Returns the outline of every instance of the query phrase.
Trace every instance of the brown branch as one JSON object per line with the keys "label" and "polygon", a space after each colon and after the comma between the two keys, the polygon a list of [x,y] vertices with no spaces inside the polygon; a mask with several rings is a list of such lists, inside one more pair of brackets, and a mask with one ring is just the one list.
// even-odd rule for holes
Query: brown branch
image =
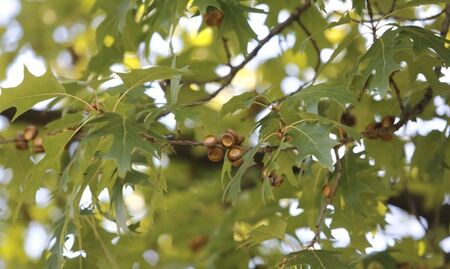
{"label": "brown branch", "polygon": [[370,0],[366,0],[367,8],[370,20],[370,22],[372,29],[373,41],[375,42],[377,38],[376,33],[377,30],[375,24],[374,25],[373,11],[371,5]]}
{"label": "brown branch", "polygon": [[[373,18],[374,23],[375,22],[378,22],[385,19],[389,18],[393,18],[397,20],[410,21],[425,21],[432,20],[437,18],[444,13],[445,13],[445,9],[435,14],[427,17],[419,18],[407,18],[394,15],[389,15],[388,17],[384,16],[382,16],[378,18]],[[370,20],[360,19],[350,18],[351,21],[355,23],[370,23]],[[337,15],[343,16],[346,14],[340,13],[342,12],[333,11],[333,13]]]}
{"label": "brown branch", "polygon": [[199,100],[201,102],[194,102],[194,105],[201,103],[207,102],[215,97],[224,89],[230,84],[238,72],[248,63],[255,58],[260,50],[275,36],[282,32],[286,28],[299,18],[302,13],[310,6],[310,1],[307,1],[306,3],[296,8],[296,10],[284,21],[273,28],[266,37],[259,41],[257,46],[251,51],[239,65],[232,67],[228,75],[221,78],[222,82],[221,86],[213,93],[207,97],[203,99]]}
{"label": "brown branch", "polygon": [[389,77],[389,82],[392,87],[394,90],[396,94],[396,98],[401,111],[403,117],[406,113],[406,111],[403,102],[401,98],[400,91],[398,87],[393,78],[396,72],[393,72]]}
{"label": "brown branch", "polygon": [[[45,125],[50,122],[52,121],[60,118],[62,114],[62,110],[50,110],[46,111],[34,110],[32,109],[25,112],[16,119],[15,122],[21,122],[32,123],[36,125]],[[16,112],[16,108],[12,107],[12,108],[7,109],[0,113],[0,115],[6,117],[10,122],[14,116]]]}
{"label": "brown branch", "polygon": [[315,234],[313,238],[309,244],[305,247],[306,249],[311,248],[313,248],[315,243],[320,239],[320,235],[324,223],[328,205],[331,205],[335,194],[336,194],[337,188],[339,187],[341,176],[342,178],[342,167],[341,160],[338,153],[339,145],[333,148],[334,153],[336,161],[335,166],[335,180],[332,186],[331,192],[330,196],[324,198],[324,201],[322,205],[322,208],[316,222],[316,227]]}
{"label": "brown branch", "polygon": [[445,8],[445,14],[446,16],[441,26],[440,32],[441,36],[445,38],[449,30],[450,22],[450,4],[447,4]]}
{"label": "brown branch", "polygon": [[232,69],[233,67],[231,63],[231,53],[230,49],[228,45],[228,39],[224,37],[222,37],[223,44],[225,52],[227,59],[227,66],[231,67]]}
{"label": "brown branch", "polygon": [[[318,76],[318,72],[321,65],[320,52],[321,52],[320,48],[317,43],[312,34],[304,24],[304,23],[300,21],[302,20],[299,18],[296,20],[298,24],[309,38],[314,49],[317,55],[317,60],[316,64],[314,68],[315,74],[313,78],[309,83],[313,84],[316,80]],[[299,90],[295,91],[298,92]]]}

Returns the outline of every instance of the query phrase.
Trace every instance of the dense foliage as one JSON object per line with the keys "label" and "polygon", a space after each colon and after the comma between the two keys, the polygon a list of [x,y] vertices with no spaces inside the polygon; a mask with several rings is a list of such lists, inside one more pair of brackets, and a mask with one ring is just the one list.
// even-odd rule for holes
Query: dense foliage
{"label": "dense foliage", "polygon": [[[449,261],[439,243],[449,235],[450,156],[449,129],[449,43],[450,1],[396,0],[311,1],[227,0],[21,0],[19,13],[0,30],[0,79],[22,75],[8,70],[27,54],[32,61],[45,62],[46,71],[35,70],[26,59],[21,84],[2,87],[0,98],[0,111],[9,124],[0,132],[0,196],[1,200],[0,261],[6,268],[321,268],[450,268]],[[393,209],[387,205],[394,205],[414,215],[426,233],[420,238],[400,236],[385,249],[367,254],[368,234],[383,231],[387,224],[385,216]],[[34,257],[25,252],[36,226],[43,227],[48,240],[45,251]],[[347,231],[350,244],[336,245],[335,230]]]}

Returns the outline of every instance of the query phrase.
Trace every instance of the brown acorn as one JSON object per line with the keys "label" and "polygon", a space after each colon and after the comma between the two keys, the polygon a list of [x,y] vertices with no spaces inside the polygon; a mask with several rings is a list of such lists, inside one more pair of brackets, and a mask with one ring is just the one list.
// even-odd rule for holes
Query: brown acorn
{"label": "brown acorn", "polygon": [[235,145],[236,145],[236,140],[235,136],[227,132],[228,133],[223,134],[220,139],[221,144],[226,148],[230,148]]}
{"label": "brown acorn", "polygon": [[33,139],[37,136],[38,132],[38,130],[36,126],[34,125],[30,125],[26,126],[23,132],[23,135],[24,139],[28,141]]}
{"label": "brown acorn", "polygon": [[384,117],[381,122],[381,126],[385,128],[389,128],[390,127],[394,124],[395,120],[395,117],[391,115],[388,115]]}
{"label": "brown acorn", "polygon": [[218,162],[222,160],[224,156],[224,150],[220,147],[212,147],[207,149],[207,155],[209,160],[214,162]]}
{"label": "brown acorn", "polygon": [[241,157],[240,159],[238,159],[232,162],[232,166],[234,167],[238,167],[242,165],[244,161]]}
{"label": "brown acorn", "polygon": [[370,124],[366,126],[365,130],[366,134],[366,137],[370,139],[376,139],[377,137],[377,135],[371,133],[377,129],[379,124],[373,122],[371,123]]}
{"label": "brown acorn", "polygon": [[28,142],[25,138],[23,134],[24,133],[18,133],[15,138],[15,145],[18,150],[24,150],[28,149]]}
{"label": "brown acorn", "polygon": [[32,148],[34,153],[41,153],[45,152],[45,150],[42,143],[42,138],[38,136],[39,137],[34,138],[33,141],[33,146]]}
{"label": "brown acorn", "polygon": [[245,137],[241,135],[239,135],[236,142],[238,146],[239,145],[242,145],[245,140]]}
{"label": "brown acorn", "polygon": [[273,177],[269,177],[271,186],[273,187],[277,187],[281,185],[283,183],[284,179],[282,176],[276,175],[271,176]]}
{"label": "brown acorn", "polygon": [[326,198],[331,198],[333,196],[333,192],[332,188],[329,184],[325,184],[322,188],[322,192],[323,196],[328,197]]}
{"label": "brown acorn", "polygon": [[225,131],[225,132],[230,134],[234,136],[237,141],[239,140],[239,136],[233,129],[229,128]]}
{"label": "brown acorn", "polygon": [[203,140],[203,145],[204,145],[208,147],[212,147],[218,144],[219,143],[218,139],[214,136],[213,135],[210,135],[206,136]]}
{"label": "brown acorn", "polygon": [[244,152],[244,150],[242,148],[238,147],[234,147],[230,149],[229,149],[227,153],[227,158],[231,161],[235,161],[241,158]]}
{"label": "brown acorn", "polygon": [[342,114],[340,120],[341,123],[347,126],[351,126],[349,127],[355,126],[356,122],[356,118],[351,114],[348,112],[346,112]]}
{"label": "brown acorn", "polygon": [[192,250],[190,251],[196,252],[203,248],[208,241],[208,237],[204,235],[196,235],[195,237],[191,239],[189,243],[189,248]]}
{"label": "brown acorn", "polygon": [[212,27],[215,26],[220,27],[223,21],[224,15],[225,14],[221,11],[217,9],[211,9],[211,10],[203,14],[203,19],[206,24],[207,25]]}

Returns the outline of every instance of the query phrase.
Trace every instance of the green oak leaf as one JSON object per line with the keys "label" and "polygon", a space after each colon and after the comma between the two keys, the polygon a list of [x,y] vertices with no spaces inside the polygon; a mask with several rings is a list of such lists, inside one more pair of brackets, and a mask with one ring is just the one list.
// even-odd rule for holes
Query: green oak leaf
{"label": "green oak leaf", "polygon": [[234,32],[236,35],[240,45],[241,51],[243,54],[247,54],[247,45],[248,41],[256,37],[255,33],[249,24],[246,15],[243,13],[250,11],[260,11],[256,9],[251,9],[241,4],[237,1],[231,1],[219,0],[221,6],[221,10],[224,14],[223,25],[219,28],[219,32],[223,35],[229,32]]}
{"label": "green oak leaf", "polygon": [[345,201],[345,208],[353,212],[356,212],[361,214],[365,214],[367,210],[367,204],[372,201],[366,201],[360,197],[365,193],[383,193],[384,189],[380,180],[374,176],[373,171],[374,173],[375,168],[362,159],[356,154],[348,152],[341,160],[342,164],[342,177],[340,181],[340,187],[337,192],[342,196],[343,201]]}
{"label": "green oak leaf", "polygon": [[144,140],[141,136],[141,132],[145,132],[144,128],[135,122],[128,119],[116,113],[106,113],[89,123],[101,124],[101,127],[97,129],[86,137],[84,140],[88,141],[95,138],[109,136],[113,137],[112,143],[107,151],[105,155],[105,159],[112,159],[116,161],[117,169],[118,167],[119,176],[123,177],[131,167],[131,157],[136,148],[151,153],[156,153],[156,148],[149,142]]}
{"label": "green oak leaf", "polygon": [[128,0],[101,0],[96,2],[96,9],[101,9],[106,12],[106,17],[98,27],[96,33],[96,40],[98,45],[102,45],[105,37],[109,35],[114,36],[118,36],[118,33],[122,32],[125,26],[126,22],[126,16],[128,11],[131,6],[131,2]]}
{"label": "green oak leaf", "polygon": [[305,112],[300,112],[299,114],[302,118],[303,119],[317,119],[318,122],[322,122],[326,124],[333,124],[333,125],[341,128],[351,137],[352,137],[357,140],[361,138],[363,138],[362,137],[361,133],[360,133],[353,128],[339,122],[322,116],[317,114]]}
{"label": "green oak leaf", "polygon": [[349,91],[348,86],[338,84],[330,83],[323,83],[319,84],[310,86],[287,98],[287,102],[298,102],[302,101],[305,103],[307,111],[318,114],[318,103],[323,99],[331,99],[335,101],[339,104],[343,106],[350,104],[357,105],[357,98],[353,93]]}
{"label": "green oak leaf", "polygon": [[450,41],[446,40],[433,32],[429,30],[420,27],[414,26],[404,26],[399,28],[400,34],[404,33],[407,38],[411,38],[413,41],[413,47],[414,51],[420,52],[420,51],[432,49],[442,60],[446,66],[450,65],[450,51],[446,46],[445,48],[445,43],[449,44]]}
{"label": "green oak leaf", "polygon": [[293,252],[288,255],[286,260],[288,261],[284,266],[303,265],[309,265],[311,269],[326,269],[330,268],[337,269],[347,269],[351,267],[340,259],[340,252],[335,251],[321,250],[301,250],[303,251]]}
{"label": "green oak leaf", "polygon": [[289,143],[294,146],[299,150],[299,154],[302,158],[306,158],[308,155],[312,155],[318,159],[318,161],[330,170],[332,170],[333,164],[331,153],[333,146],[337,145],[337,141],[333,140],[329,137],[330,126],[316,123],[299,123],[301,124],[294,125],[293,128],[289,129],[288,134],[293,138]]}
{"label": "green oak leaf", "polygon": [[257,96],[258,95],[254,92],[248,92],[232,97],[228,102],[223,105],[221,109],[220,114],[222,117],[228,114],[236,112],[236,111],[241,109],[250,107],[254,102]]}
{"label": "green oak leaf", "polygon": [[267,225],[261,225],[252,230],[247,234],[248,238],[238,246],[238,248],[249,247],[253,246],[263,241],[271,239],[277,239],[284,240],[286,230],[287,226],[287,222],[285,220],[281,220],[274,223],[271,223]]}
{"label": "green oak leaf", "polygon": [[393,71],[400,70],[400,63],[396,61],[394,57],[398,52],[411,50],[411,42],[406,38],[397,38],[399,30],[388,29],[381,37],[375,41],[366,53],[365,53],[360,60],[360,64],[365,68],[361,71],[366,81],[371,74],[373,76],[368,86],[369,90],[377,89],[379,93],[382,97],[385,97],[389,88],[389,77]]}
{"label": "green oak leaf", "polygon": [[25,66],[24,71],[24,77],[23,81],[19,86],[12,88],[5,88],[1,90],[0,101],[0,112],[11,107],[15,107],[16,111],[13,120],[31,108],[37,103],[57,96],[66,95],[65,90],[61,83],[56,78],[49,68],[44,75],[38,77],[34,76]]}
{"label": "green oak leaf", "polygon": [[42,182],[46,174],[49,170],[53,170],[54,172],[59,173],[61,169],[61,159],[65,151],[65,147],[73,137],[75,135],[75,131],[71,130],[67,130],[52,136],[45,137],[43,141],[43,146],[45,150],[45,154],[44,158],[35,164],[29,171],[25,182],[23,188],[24,190],[21,194],[18,204],[16,208],[16,218],[22,205],[26,201],[31,202],[34,198],[34,194],[37,190]]}
{"label": "green oak leaf", "polygon": [[[259,144],[247,152],[242,157],[244,161],[242,165],[240,166],[238,170],[233,176],[228,184],[225,189],[223,197],[225,201],[230,201],[234,204],[237,200],[238,199],[238,195],[241,191],[241,179],[245,172],[255,163],[253,159],[254,155],[255,155],[259,148]],[[226,169],[225,165],[223,169]],[[226,170],[225,173],[227,173]]]}
{"label": "green oak leaf", "polygon": [[155,81],[157,80],[170,79],[174,76],[181,75],[188,75],[193,74],[186,68],[178,69],[165,66],[157,66],[144,69],[134,69],[127,73],[117,73],[117,74],[123,82],[128,92],[129,91],[138,87],[145,83]]}

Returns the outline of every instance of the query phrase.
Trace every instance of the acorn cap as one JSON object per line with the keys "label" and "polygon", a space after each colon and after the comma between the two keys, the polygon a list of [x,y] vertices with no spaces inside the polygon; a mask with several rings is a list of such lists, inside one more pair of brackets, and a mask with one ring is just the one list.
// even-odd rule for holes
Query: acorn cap
{"label": "acorn cap", "polygon": [[223,146],[227,148],[230,148],[236,144],[236,137],[229,133],[226,133],[221,136],[220,141]]}
{"label": "acorn cap", "polygon": [[214,136],[213,135],[210,135],[206,136],[203,140],[203,145],[208,146],[206,147],[211,147],[217,145],[219,143],[218,139]]}
{"label": "acorn cap", "polygon": [[214,162],[218,162],[222,160],[224,156],[224,151],[222,148],[218,147],[212,147],[207,149],[207,155],[209,160]]}
{"label": "acorn cap", "polygon": [[29,125],[27,126],[26,126],[23,132],[23,136],[25,140],[29,140],[28,141],[33,139],[37,136],[38,132],[38,130],[36,126],[34,125]]}
{"label": "acorn cap", "polygon": [[32,149],[34,153],[44,153],[45,151],[44,147],[41,145],[33,145]]}
{"label": "acorn cap", "polygon": [[211,26],[216,26],[220,27],[223,21],[224,16],[223,12],[217,9],[213,9],[203,14],[203,18],[206,25]]}
{"label": "acorn cap", "polygon": [[42,146],[43,140],[42,142],[42,137],[38,136],[34,138],[33,141],[32,140],[34,146]]}
{"label": "acorn cap", "polygon": [[388,115],[384,117],[381,122],[381,126],[385,128],[389,128],[390,127],[394,124],[395,120],[395,117],[391,115]]}
{"label": "acorn cap", "polygon": [[245,136],[239,135],[237,140],[237,144],[240,145],[242,145],[245,140]]}
{"label": "acorn cap", "polygon": [[331,198],[333,195],[333,191],[330,185],[329,184],[325,184],[322,188],[322,192],[323,196],[328,197],[326,198]]}
{"label": "acorn cap", "polygon": [[377,123],[372,122],[371,124],[370,122],[370,124],[366,126],[365,130],[366,134],[366,137],[370,139],[375,139],[378,137],[375,135],[370,133],[372,132],[378,128]]}
{"label": "acorn cap", "polygon": [[231,161],[235,161],[241,158],[244,152],[244,150],[242,148],[238,147],[234,147],[230,149],[229,149],[227,153],[227,158]]}
{"label": "acorn cap", "polygon": [[277,187],[281,185],[284,181],[284,178],[283,177],[278,175],[273,175],[275,176],[268,178],[270,179],[270,183],[272,187]]}
{"label": "acorn cap", "polygon": [[241,157],[240,159],[238,159],[232,162],[232,166],[234,167],[238,167],[242,165],[244,161]]}
{"label": "acorn cap", "polygon": [[23,133],[18,133],[15,138],[15,145],[16,149],[20,150],[24,150],[28,149],[28,141],[25,140]]}

